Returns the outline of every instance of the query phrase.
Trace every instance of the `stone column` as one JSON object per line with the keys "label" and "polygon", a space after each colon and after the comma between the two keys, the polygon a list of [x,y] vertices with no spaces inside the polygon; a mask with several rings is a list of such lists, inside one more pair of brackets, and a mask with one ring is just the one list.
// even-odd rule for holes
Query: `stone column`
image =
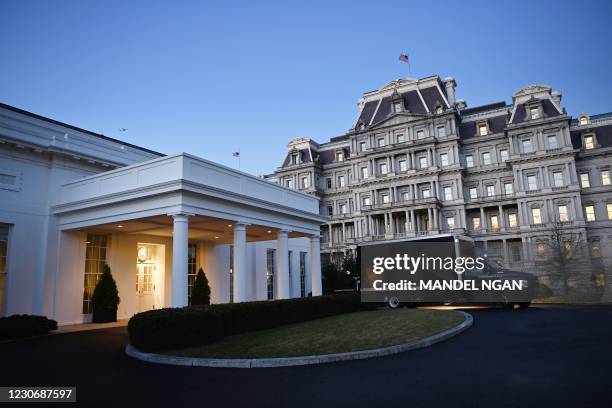
{"label": "stone column", "polygon": [[247,249],[246,234],[247,224],[243,223],[235,223],[233,227],[234,228],[233,259],[234,300],[234,302],[243,302],[248,300],[247,295],[246,278],[247,280]]}
{"label": "stone column", "polygon": [[311,288],[312,296],[318,296],[322,295],[321,269],[320,254],[320,239],[318,235],[310,236],[310,261],[311,283]]}
{"label": "stone column", "polygon": [[288,230],[279,230],[277,236],[276,266],[276,280],[278,290],[276,292],[276,299],[286,299],[290,298],[290,292],[288,248]]}
{"label": "stone column", "polygon": [[411,209],[410,212],[410,223],[411,231],[416,231],[415,215],[415,211]]}
{"label": "stone column", "polygon": [[503,213],[503,209],[501,205],[498,206],[499,217],[499,221],[498,219],[500,229],[505,229],[505,221]]}
{"label": "stone column", "polygon": [[189,215],[180,213],[172,215],[173,219],[172,260],[172,296],[171,301],[172,307],[183,307],[188,305],[188,223]]}
{"label": "stone column", "polygon": [[486,229],[486,222],[484,208],[485,207],[481,207],[480,210],[480,226],[482,229]]}

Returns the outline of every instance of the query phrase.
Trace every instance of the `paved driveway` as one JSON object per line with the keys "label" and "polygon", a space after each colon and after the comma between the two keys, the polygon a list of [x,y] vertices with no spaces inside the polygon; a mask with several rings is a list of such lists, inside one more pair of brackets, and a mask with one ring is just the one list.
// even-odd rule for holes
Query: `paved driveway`
{"label": "paved driveway", "polygon": [[328,406],[409,407],[612,407],[612,306],[572,307],[547,306],[513,311],[493,309],[468,311],[475,316],[475,327],[455,338],[429,348],[383,358],[305,367],[262,369],[215,369],[155,365],[134,360],[124,355],[123,348],[127,339],[125,327],[34,338],[0,345],[0,385],[77,385],[77,399],[88,406],[174,407],[187,406],[215,407],[220,406],[291,406],[324,407]]}

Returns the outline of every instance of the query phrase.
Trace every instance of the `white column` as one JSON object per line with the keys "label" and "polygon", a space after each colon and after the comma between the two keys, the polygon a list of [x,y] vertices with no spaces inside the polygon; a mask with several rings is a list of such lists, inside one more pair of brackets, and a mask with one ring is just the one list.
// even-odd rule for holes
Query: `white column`
{"label": "white column", "polygon": [[318,296],[322,295],[321,269],[320,252],[320,241],[318,235],[310,236],[310,262],[311,282],[311,286],[312,296]]}
{"label": "white column", "polygon": [[276,268],[276,275],[277,284],[276,299],[286,299],[290,298],[289,264],[288,255],[288,230],[279,230],[277,235]]}
{"label": "white column", "polygon": [[247,290],[246,286],[247,270],[247,253],[246,232],[247,224],[241,223],[234,223],[234,245],[233,249],[234,253],[233,275],[234,283],[234,302],[243,302],[247,300]]}
{"label": "white column", "polygon": [[188,220],[189,216],[185,214],[173,214],[173,233],[172,248],[173,252],[172,259],[172,297],[171,301],[172,307],[183,307],[188,305]]}

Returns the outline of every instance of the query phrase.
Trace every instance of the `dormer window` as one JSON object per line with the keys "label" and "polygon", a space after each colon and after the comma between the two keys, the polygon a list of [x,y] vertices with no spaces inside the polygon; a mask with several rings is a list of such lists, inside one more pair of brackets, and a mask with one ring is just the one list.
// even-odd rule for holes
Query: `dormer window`
{"label": "dormer window", "polygon": [[594,140],[593,136],[585,136],[584,139],[584,148],[587,149],[593,149],[594,147]]}
{"label": "dormer window", "polygon": [[299,162],[299,157],[298,153],[292,153],[291,156],[291,165],[297,165]]}
{"label": "dormer window", "polygon": [[337,162],[343,162],[344,160],[344,153],[341,151],[337,151],[335,157]]}
{"label": "dormer window", "polygon": [[393,109],[395,113],[398,113],[402,111],[402,105],[401,101],[395,101],[393,104]]}
{"label": "dormer window", "polygon": [[579,125],[584,126],[584,125],[588,125],[589,121],[589,120],[588,116],[584,115],[581,115],[579,119]]}
{"label": "dormer window", "polygon": [[486,136],[488,133],[488,127],[486,123],[480,123],[478,126],[478,134],[481,136]]}
{"label": "dormer window", "polygon": [[538,119],[541,117],[539,107],[537,106],[531,106],[529,109],[530,115],[531,120]]}

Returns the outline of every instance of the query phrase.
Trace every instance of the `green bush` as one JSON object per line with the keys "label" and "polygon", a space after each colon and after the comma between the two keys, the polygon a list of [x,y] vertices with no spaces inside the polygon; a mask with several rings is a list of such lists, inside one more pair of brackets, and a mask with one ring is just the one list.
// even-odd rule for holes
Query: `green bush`
{"label": "green bush", "polygon": [[199,268],[198,272],[195,279],[192,289],[191,300],[191,305],[210,305],[210,287],[206,276],[202,268]]}
{"label": "green bush", "polygon": [[377,304],[369,303],[361,303],[360,294],[353,294],[332,295],[281,300],[248,302],[228,304],[219,304],[208,306],[190,306],[183,308],[172,308],[153,310],[138,314],[132,317],[128,324],[130,343],[137,348],[144,351],[155,351],[173,349],[203,344],[218,340],[226,336],[264,329],[351,312],[373,308]]}
{"label": "green bush", "polygon": [[92,305],[93,313],[92,320],[94,323],[113,322],[117,320],[117,308],[120,300],[116,283],[111,273],[110,267],[105,263],[103,272],[94,290],[92,297]]}
{"label": "green bush", "polygon": [[57,322],[44,316],[28,315],[12,315],[12,316],[0,318],[0,340],[2,340],[40,335],[46,334],[53,330],[57,330]]}

